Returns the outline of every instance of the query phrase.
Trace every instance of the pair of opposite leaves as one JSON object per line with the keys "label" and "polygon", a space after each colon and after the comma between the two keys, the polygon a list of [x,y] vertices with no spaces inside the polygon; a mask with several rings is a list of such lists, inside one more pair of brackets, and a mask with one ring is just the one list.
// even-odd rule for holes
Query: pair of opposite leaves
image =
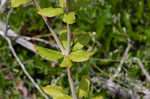
{"label": "pair of opposite leaves", "polygon": [[[72,97],[66,94],[66,93],[62,87],[60,86],[54,86],[48,85],[42,88],[46,94],[50,95],[53,99],[72,99]],[[79,87],[79,93],[78,94],[80,99],[84,99],[84,97],[87,97],[89,93],[90,89],[90,77],[87,73],[87,75],[83,75],[81,78],[80,84]],[[89,98],[92,99],[103,99],[103,97],[101,96],[96,96],[98,97]]]}
{"label": "pair of opposite leaves", "polygon": [[[66,24],[71,24],[75,23],[75,13],[74,12],[64,13],[65,7],[66,9],[66,4],[65,0],[59,0],[59,7],[61,8],[54,8],[50,7],[46,8],[43,8],[38,11],[38,15],[39,14],[46,17],[52,17],[59,16],[63,14],[64,14],[63,17],[63,22],[68,23]],[[11,0],[11,6],[14,7],[19,7],[20,5],[33,1],[31,0]]]}
{"label": "pair of opposite leaves", "polygon": [[46,59],[50,61],[53,61],[63,58],[63,60],[61,64],[60,65],[61,67],[65,67],[70,68],[72,65],[72,61],[75,62],[80,62],[87,61],[90,57],[90,56],[94,54],[94,52],[88,52],[81,50],[76,50],[72,52],[71,52],[69,56],[64,56],[61,52],[54,50],[38,46],[35,46],[35,48],[39,55]]}

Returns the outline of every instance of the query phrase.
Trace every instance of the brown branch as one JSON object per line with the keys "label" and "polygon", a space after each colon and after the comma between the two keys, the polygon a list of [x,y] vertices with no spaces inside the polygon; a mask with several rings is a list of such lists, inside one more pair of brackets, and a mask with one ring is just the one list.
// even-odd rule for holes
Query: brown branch
{"label": "brown branch", "polygon": [[[68,75],[69,84],[71,89],[73,99],[77,99],[77,96],[75,91],[74,82],[73,83],[72,77],[71,68],[69,68],[67,69]],[[71,42],[71,25],[69,24],[67,24],[67,44],[66,55],[68,56],[70,52]],[[66,0],[66,11],[68,14],[70,9],[69,6],[70,0]]]}
{"label": "brown branch", "polygon": [[68,75],[68,79],[71,89],[73,99],[77,99],[76,93],[75,90],[74,83],[72,79],[71,69],[69,67],[67,70]]}
{"label": "brown branch", "polygon": [[67,24],[67,54],[68,56],[70,52],[71,42],[71,28],[70,24]]}
{"label": "brown branch", "polygon": [[[70,52],[71,40],[71,25],[69,24],[67,24],[67,56]],[[66,12],[69,13],[70,7],[69,8],[70,0],[66,0]]]}
{"label": "brown branch", "polygon": [[[63,46],[57,35],[54,31],[51,26],[48,22],[47,17],[43,16],[42,17],[47,26],[49,30],[52,34],[52,35],[54,38],[58,46],[63,54],[65,55],[65,51]],[[41,9],[37,1],[38,0],[32,0],[35,5],[38,11],[39,10]]]}

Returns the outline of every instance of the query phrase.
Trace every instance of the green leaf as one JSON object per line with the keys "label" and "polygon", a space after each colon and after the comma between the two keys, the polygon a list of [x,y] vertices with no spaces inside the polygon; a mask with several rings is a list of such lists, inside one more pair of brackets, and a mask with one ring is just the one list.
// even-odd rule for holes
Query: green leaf
{"label": "green leaf", "polygon": [[38,54],[44,58],[51,61],[57,60],[63,57],[62,53],[61,52],[50,49],[38,46],[35,46],[35,48]]}
{"label": "green leaf", "polygon": [[81,44],[83,45],[87,45],[89,43],[90,39],[90,37],[88,33],[82,33],[84,34],[80,34],[76,36],[77,41]]}
{"label": "green leaf", "polygon": [[66,0],[59,0],[59,6],[63,8],[66,8]]}
{"label": "green leaf", "polygon": [[64,15],[63,20],[64,22],[68,24],[72,24],[75,23],[75,13],[74,12],[70,12],[70,13]]}
{"label": "green leaf", "polygon": [[17,7],[23,4],[30,2],[32,0],[11,0],[11,6],[13,7]]}
{"label": "green leaf", "polygon": [[59,33],[61,35],[66,34],[67,33],[67,29],[66,28],[62,29]]}
{"label": "green leaf", "polygon": [[39,14],[43,16],[50,17],[58,16],[64,13],[64,9],[62,8],[54,8],[50,7],[48,8],[44,8],[38,11],[38,15]]}
{"label": "green leaf", "polygon": [[67,40],[63,40],[61,41],[62,43],[64,48],[66,49],[67,47]]}
{"label": "green leaf", "polygon": [[72,50],[74,50],[72,51],[78,50],[84,47],[83,45],[78,42],[73,46]]}
{"label": "green leaf", "polygon": [[70,68],[72,65],[72,63],[69,57],[67,56],[65,56],[61,64],[60,65],[61,67],[65,67]]}
{"label": "green leaf", "polygon": [[99,96],[95,97],[90,99],[104,99],[104,97],[102,96]]}
{"label": "green leaf", "polygon": [[87,52],[82,50],[78,50],[76,51],[71,53],[70,56],[69,56],[72,61],[76,62],[80,62],[87,61],[89,58],[89,56]]}
{"label": "green leaf", "polygon": [[93,56],[96,52],[96,49],[92,50],[94,51],[88,52],[87,53],[89,57]]}
{"label": "green leaf", "polygon": [[[59,32],[59,36],[64,48],[66,49],[67,47],[67,37],[66,39],[67,35],[67,29],[66,28],[64,29]],[[73,43],[74,42],[71,42],[71,46]]]}
{"label": "green leaf", "polygon": [[82,98],[88,95],[88,94],[90,87],[90,76],[89,75],[86,75],[82,76],[79,87],[79,97]]}
{"label": "green leaf", "polygon": [[61,86],[55,86],[47,85],[47,86],[42,88],[46,94],[50,95],[53,99],[72,99],[72,97],[67,95],[64,90]]}

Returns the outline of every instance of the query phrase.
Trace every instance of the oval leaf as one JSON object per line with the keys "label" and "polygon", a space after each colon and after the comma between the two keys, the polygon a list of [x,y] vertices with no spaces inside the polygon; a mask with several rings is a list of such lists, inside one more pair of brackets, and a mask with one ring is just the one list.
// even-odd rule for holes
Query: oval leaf
{"label": "oval leaf", "polygon": [[79,43],[83,45],[87,45],[89,43],[90,39],[90,37],[88,33],[85,33],[77,35],[76,34],[76,38]]}
{"label": "oval leaf", "polygon": [[50,17],[58,16],[64,13],[64,9],[62,8],[54,8],[50,7],[48,8],[44,8],[38,11],[38,15],[39,14],[43,16]]}
{"label": "oval leaf", "polygon": [[77,42],[73,47],[72,49],[73,51],[78,50],[84,47],[81,43]]}
{"label": "oval leaf", "polygon": [[17,7],[23,4],[30,2],[32,0],[11,0],[11,6],[13,7]]}
{"label": "oval leaf", "polygon": [[80,82],[79,91],[79,97],[82,98],[87,96],[89,91],[90,85],[90,76],[89,75],[85,75],[83,76],[82,77]]}
{"label": "oval leaf", "polygon": [[50,49],[38,46],[35,46],[35,48],[38,54],[44,58],[50,61],[54,61],[59,59],[63,57],[62,53],[61,52]]}
{"label": "oval leaf", "polygon": [[66,0],[59,0],[59,6],[63,8],[66,8]]}
{"label": "oval leaf", "polygon": [[61,64],[60,65],[61,67],[65,67],[70,68],[72,65],[72,63],[69,57],[67,56],[65,56]]}
{"label": "oval leaf", "polygon": [[82,50],[77,50],[79,51],[72,52],[69,57],[70,57],[71,60],[75,62],[80,62],[87,61],[89,58],[89,54],[86,52]]}
{"label": "oval leaf", "polygon": [[47,86],[42,88],[46,94],[50,95],[53,99],[72,99],[72,97],[67,95],[62,87],[58,86],[54,86],[48,85]]}
{"label": "oval leaf", "polygon": [[75,13],[74,12],[70,12],[70,13],[64,15],[63,20],[64,22],[68,24],[72,24],[75,23]]}

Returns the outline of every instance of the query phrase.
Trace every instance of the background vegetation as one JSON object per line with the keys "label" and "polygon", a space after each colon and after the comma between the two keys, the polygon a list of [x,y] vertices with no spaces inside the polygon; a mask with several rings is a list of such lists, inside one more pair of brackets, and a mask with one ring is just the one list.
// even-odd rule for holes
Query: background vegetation
{"label": "background vegetation", "polygon": [[[150,84],[146,79],[139,66],[133,59],[133,57],[137,57],[141,59],[147,71],[150,73],[150,0],[71,0],[71,11],[75,11],[76,15],[76,23],[72,25],[72,33],[82,33],[86,32],[87,37],[84,38],[87,42],[85,49],[88,50],[96,48],[96,53],[88,61],[81,63],[74,63],[72,71],[75,85],[78,85],[81,79],[81,76],[85,74],[90,73],[92,79],[92,75],[98,75],[102,77],[107,78],[111,77],[114,73],[119,64],[128,43],[127,36],[132,40],[132,47],[127,56],[120,75],[117,80],[124,83],[124,78],[129,78],[133,82],[140,80],[145,87],[150,88]],[[22,99],[22,93],[18,89],[21,85],[27,92],[30,97],[37,97],[37,99],[42,99],[42,96],[37,91],[30,81],[26,77],[11,53],[7,43],[1,36],[0,39],[0,97],[3,99]],[[44,60],[39,56],[13,42],[13,45],[18,55],[26,67],[28,71],[40,86],[44,86],[52,83],[54,79],[55,79],[63,73],[65,76],[61,78],[57,81],[57,85],[63,86],[68,94],[71,94],[66,74],[66,70],[59,67],[58,64],[61,61],[55,62],[51,62]],[[47,40],[53,43],[53,39],[50,34],[46,26],[41,17],[37,13],[37,11],[33,5],[26,6],[25,5],[18,8],[15,8],[10,18],[10,25],[13,30],[19,34],[24,36],[39,37]],[[91,96],[103,96],[103,99],[112,99],[113,97],[106,93],[106,91],[100,88],[102,82],[96,83],[98,84],[91,83]],[[56,32],[62,30],[65,25],[61,20],[59,16],[54,18],[49,18],[49,21]],[[55,7],[59,6],[57,0],[39,0],[39,5],[43,8],[51,6]],[[10,6],[8,6],[4,13],[0,14],[0,19],[6,22],[6,17],[9,10]],[[47,47],[47,45],[38,42],[32,41],[32,43],[40,45]],[[78,88],[76,86],[76,91]]]}

